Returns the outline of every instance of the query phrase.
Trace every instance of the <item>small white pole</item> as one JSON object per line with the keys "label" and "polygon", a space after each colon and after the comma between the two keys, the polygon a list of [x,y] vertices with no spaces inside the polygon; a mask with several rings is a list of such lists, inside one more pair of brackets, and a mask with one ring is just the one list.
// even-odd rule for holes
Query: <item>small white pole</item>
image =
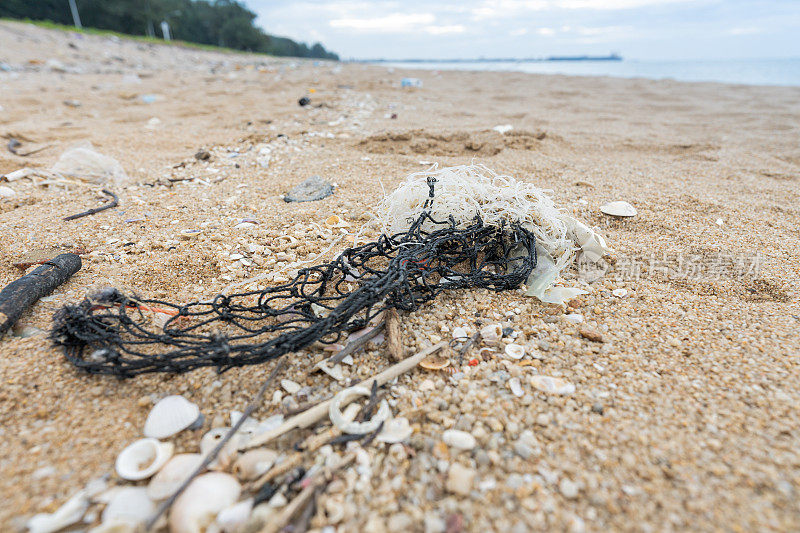
{"label": "small white pole", "polygon": [[82,28],[82,26],[78,10],[76,5],[75,0],[69,0],[70,9],[73,18],[74,24],[77,28]]}
{"label": "small white pole", "polygon": [[162,33],[164,40],[169,41],[171,40],[170,31],[168,22],[164,21],[162,21],[160,25],[162,25],[161,26]]}

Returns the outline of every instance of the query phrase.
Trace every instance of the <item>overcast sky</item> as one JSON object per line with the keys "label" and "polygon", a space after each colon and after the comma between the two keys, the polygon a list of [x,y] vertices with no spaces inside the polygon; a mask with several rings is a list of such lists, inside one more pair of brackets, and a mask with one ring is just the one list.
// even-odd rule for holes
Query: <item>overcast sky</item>
{"label": "overcast sky", "polygon": [[447,0],[438,2],[429,0],[330,0],[245,0],[246,5],[259,15],[258,22],[266,31],[306,42],[318,41],[344,58],[432,58],[533,57],[551,55],[602,54],[617,52],[630,59],[684,59],[800,57],[800,0]]}

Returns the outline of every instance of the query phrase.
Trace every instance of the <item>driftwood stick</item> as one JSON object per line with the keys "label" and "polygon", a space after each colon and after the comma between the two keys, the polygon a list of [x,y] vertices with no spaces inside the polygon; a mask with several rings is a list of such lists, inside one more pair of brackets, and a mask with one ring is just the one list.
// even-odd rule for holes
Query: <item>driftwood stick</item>
{"label": "driftwood stick", "polygon": [[[306,411],[287,420],[277,428],[254,437],[246,444],[245,449],[262,446],[267,443],[296,428],[307,427],[325,417],[328,413],[330,404],[333,398],[318,404]],[[433,346],[429,347],[410,357],[392,366],[375,376],[364,381],[364,386],[371,387],[373,381],[380,386],[413,368],[427,356],[443,348],[447,343],[443,341]],[[344,407],[350,402],[343,402],[340,407]],[[351,396],[350,401],[356,398]]]}
{"label": "driftwood stick", "polygon": [[348,342],[343,349],[328,359],[329,362],[333,364],[340,363],[344,358],[357,350],[379,334],[386,323],[382,322],[375,326],[374,329],[352,341]]}
{"label": "driftwood stick", "polygon": [[147,522],[144,528],[148,531],[152,529],[158,520],[171,506],[180,495],[197,476],[204,471],[252,413],[258,408],[267,389],[271,383],[285,364],[287,358],[281,358],[266,380],[261,386],[256,395],[247,407],[237,422],[217,444],[215,448],[207,455],[201,463],[173,494],[158,507],[155,513]]}
{"label": "driftwood stick", "polygon": [[119,199],[117,195],[111,191],[103,188],[102,192],[111,198],[111,201],[96,208],[93,208],[86,211],[65,217],[63,220],[68,221],[80,218],[98,213],[111,208],[117,207],[119,203]]}
{"label": "driftwood stick", "polygon": [[405,359],[405,352],[400,333],[400,319],[396,310],[392,308],[385,311],[385,327],[388,349],[390,356],[396,362]]}
{"label": "driftwood stick", "polygon": [[82,262],[78,255],[69,253],[59,255],[35,269],[33,272],[18,279],[6,286],[0,293],[0,337],[15,324],[25,310],[41,298],[49,294],[56,288],[65,282],[81,268]]}

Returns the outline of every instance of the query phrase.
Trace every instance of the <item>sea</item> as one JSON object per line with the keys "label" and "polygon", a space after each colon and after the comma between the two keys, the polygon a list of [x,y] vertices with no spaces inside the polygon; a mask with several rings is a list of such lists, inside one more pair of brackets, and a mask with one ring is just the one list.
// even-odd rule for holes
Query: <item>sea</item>
{"label": "sea", "polygon": [[590,76],[606,76],[626,78],[666,79],[690,82],[716,82],[755,85],[800,86],[800,58],[780,59],[702,60],[663,61],[626,59],[618,60],[594,60],[528,61],[504,60],[492,61],[382,62],[378,64],[390,67],[438,70],[462,70],[517,71],[530,73]]}

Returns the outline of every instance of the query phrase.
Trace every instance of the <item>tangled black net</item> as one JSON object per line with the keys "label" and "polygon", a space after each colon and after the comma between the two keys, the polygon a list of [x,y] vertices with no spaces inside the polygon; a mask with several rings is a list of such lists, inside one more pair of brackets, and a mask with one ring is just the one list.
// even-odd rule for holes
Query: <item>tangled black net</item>
{"label": "tangled black net", "polygon": [[455,220],[435,221],[425,211],[405,233],[381,237],[375,242],[347,249],[331,262],[299,270],[293,281],[261,290],[216,296],[211,302],[197,302],[180,305],[167,302],[126,296],[114,288],[87,297],[81,304],[65,306],[56,313],[51,337],[75,366],[91,373],[129,377],[152,372],[181,373],[209,365],[223,371],[233,367],[263,363],[317,342],[336,343],[344,333],[362,328],[381,311],[388,308],[411,311],[446,290],[480,287],[499,291],[518,288],[536,265],[535,235],[518,225],[501,227],[485,226],[478,217],[468,228],[457,228]]}

